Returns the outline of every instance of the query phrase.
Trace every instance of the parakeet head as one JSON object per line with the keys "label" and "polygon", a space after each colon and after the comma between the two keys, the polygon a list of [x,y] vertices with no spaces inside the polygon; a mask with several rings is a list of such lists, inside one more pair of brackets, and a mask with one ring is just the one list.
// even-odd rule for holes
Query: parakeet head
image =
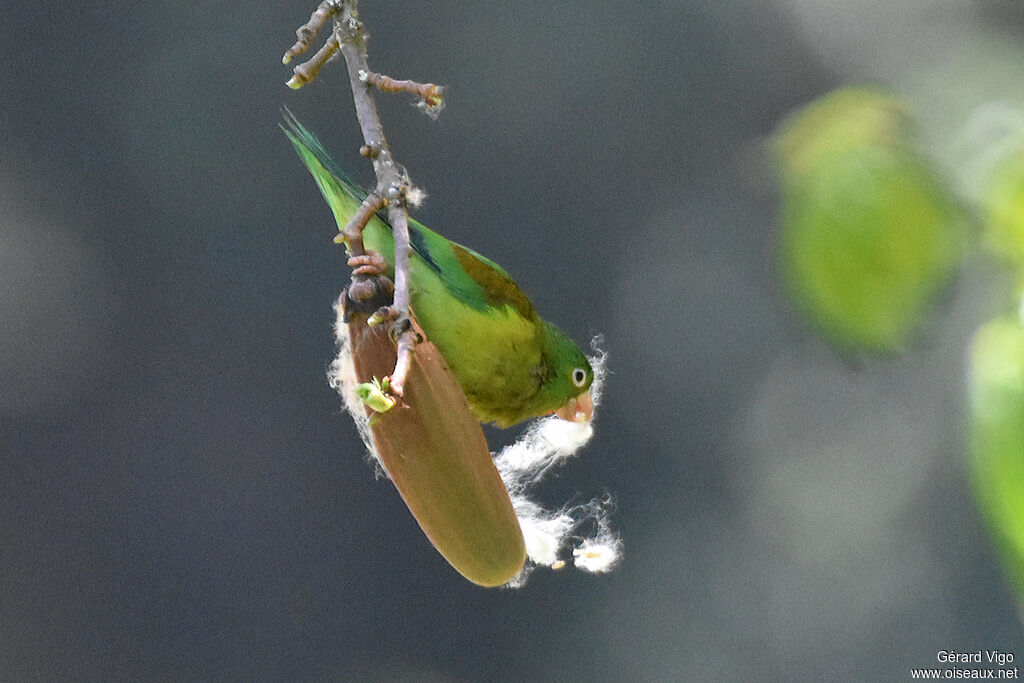
{"label": "parakeet head", "polygon": [[589,391],[594,378],[594,372],[588,360],[576,344],[554,327],[548,326],[545,354],[549,374],[541,390],[550,404],[556,406],[552,412],[561,418],[573,422],[590,421],[593,411],[593,402]]}

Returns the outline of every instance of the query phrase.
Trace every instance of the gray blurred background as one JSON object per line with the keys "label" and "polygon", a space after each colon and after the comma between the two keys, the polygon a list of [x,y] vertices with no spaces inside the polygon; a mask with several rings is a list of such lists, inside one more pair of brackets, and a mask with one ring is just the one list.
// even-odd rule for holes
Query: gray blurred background
{"label": "gray blurred background", "polygon": [[[388,481],[375,481],[354,428],[323,376],[334,352],[331,305],[348,276],[331,215],[276,124],[286,105],[365,183],[369,178],[340,65],[331,65],[313,86],[292,93],[280,57],[315,5],[292,0],[273,3],[14,3],[3,11],[0,126],[0,678],[24,679],[627,680],[907,679],[910,667],[934,665],[937,650],[1000,649],[1024,657],[1020,621],[969,492],[962,452],[964,352],[973,330],[999,305],[983,261],[970,263],[909,355],[881,360],[841,358],[810,334],[781,294],[774,262],[776,191],[764,143],[785,113],[833,87],[866,80],[892,86],[916,107],[936,156],[955,161],[954,141],[977,105],[1019,94],[1024,22],[1016,3],[939,0],[590,2],[364,2],[372,67],[392,75],[448,84],[448,108],[435,124],[398,95],[377,98],[393,151],[430,195],[418,218],[505,265],[545,315],[582,343],[603,332],[612,372],[591,444],[541,489],[549,504],[614,492],[626,559],[610,576],[537,571],[523,590],[483,590],[464,581],[432,550]],[[515,437],[513,430],[489,432],[494,448]]]}

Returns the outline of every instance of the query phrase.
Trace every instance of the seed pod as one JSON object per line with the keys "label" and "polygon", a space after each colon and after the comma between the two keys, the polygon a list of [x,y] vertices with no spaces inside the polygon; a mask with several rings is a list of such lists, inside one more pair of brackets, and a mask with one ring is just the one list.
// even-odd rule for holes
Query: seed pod
{"label": "seed pod", "polygon": [[[458,383],[434,345],[427,340],[415,347],[401,402],[381,414],[367,407],[372,442],[383,466],[427,537],[447,561],[468,580],[485,587],[507,583],[524,565],[526,554],[523,536],[508,493],[495,466],[480,425],[472,415]],[[367,326],[365,313],[350,312],[349,330],[352,355],[357,381],[372,384],[373,378],[385,376],[395,368],[396,352],[385,325]]]}

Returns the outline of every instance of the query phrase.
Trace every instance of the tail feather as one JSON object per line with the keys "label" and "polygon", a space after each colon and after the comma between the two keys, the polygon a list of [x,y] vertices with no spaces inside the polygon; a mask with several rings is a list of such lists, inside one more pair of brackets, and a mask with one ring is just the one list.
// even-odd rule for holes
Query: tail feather
{"label": "tail feather", "polygon": [[351,181],[331,157],[320,141],[297,120],[289,111],[285,110],[284,121],[280,126],[295,148],[299,156],[313,177],[333,212],[339,228],[343,228],[355,213],[367,193]]}

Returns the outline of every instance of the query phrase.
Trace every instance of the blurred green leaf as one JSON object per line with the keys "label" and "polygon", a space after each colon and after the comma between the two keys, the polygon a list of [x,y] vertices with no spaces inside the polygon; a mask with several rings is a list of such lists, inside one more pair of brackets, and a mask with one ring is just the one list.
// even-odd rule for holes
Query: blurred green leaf
{"label": "blurred green leaf", "polygon": [[914,152],[907,139],[907,124],[900,104],[894,97],[868,89],[854,88],[832,92],[787,119],[775,140],[783,186],[780,245],[781,266],[790,295],[809,319],[830,341],[853,351],[899,351],[919,325],[930,300],[949,279],[961,258],[964,221],[960,210],[922,158]]}
{"label": "blurred green leaf", "polygon": [[984,229],[984,242],[986,247],[998,256],[1008,261],[1018,269],[1024,268],[1024,149],[1002,161],[993,171],[984,201],[985,224]]}
{"label": "blurred green leaf", "polygon": [[1020,598],[1024,602],[1024,331],[1018,318],[1008,317],[987,323],[976,333],[971,350],[969,407],[969,456],[976,496],[1007,566],[1007,570]]}

